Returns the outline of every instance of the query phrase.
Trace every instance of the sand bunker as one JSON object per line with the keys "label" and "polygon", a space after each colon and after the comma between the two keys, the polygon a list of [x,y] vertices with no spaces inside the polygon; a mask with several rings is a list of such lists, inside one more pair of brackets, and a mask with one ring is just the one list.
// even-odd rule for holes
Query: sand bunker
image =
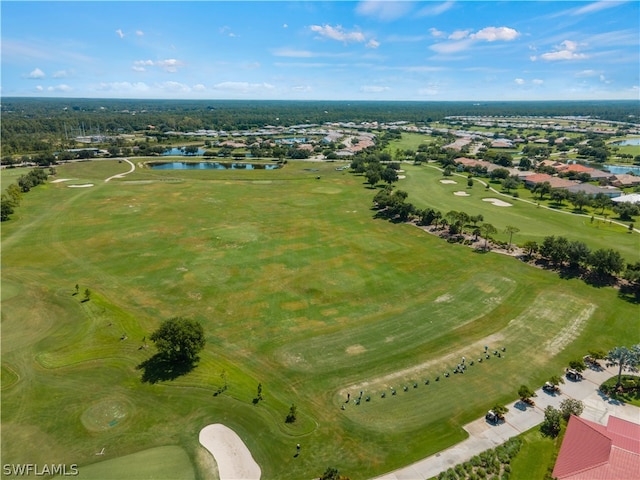
{"label": "sand bunker", "polygon": [[453,180],[450,180],[444,179],[439,181],[441,182],[439,183],[446,184],[457,184],[457,182]]}
{"label": "sand bunker", "polygon": [[398,175],[398,179],[404,179],[407,177],[404,175]]}
{"label": "sand bunker", "polygon": [[470,196],[470,194],[464,191],[457,191],[453,194],[457,196],[462,196],[467,197],[465,196]]}
{"label": "sand bunker", "polygon": [[64,182],[72,180],[73,179],[66,178],[63,178],[59,179],[53,180],[49,183],[57,183]]}
{"label": "sand bunker", "polygon": [[95,185],[93,184],[78,184],[76,185],[68,185],[69,188],[81,188],[92,187]]}
{"label": "sand bunker", "polygon": [[220,480],[237,480],[235,479],[258,480],[261,478],[261,469],[240,437],[234,431],[222,424],[212,424],[203,428],[200,432],[199,437],[199,441],[213,456],[218,466]]}
{"label": "sand bunker", "polygon": [[495,198],[484,198],[483,201],[488,202],[494,205],[494,206],[505,207],[509,207],[513,205],[511,204]]}

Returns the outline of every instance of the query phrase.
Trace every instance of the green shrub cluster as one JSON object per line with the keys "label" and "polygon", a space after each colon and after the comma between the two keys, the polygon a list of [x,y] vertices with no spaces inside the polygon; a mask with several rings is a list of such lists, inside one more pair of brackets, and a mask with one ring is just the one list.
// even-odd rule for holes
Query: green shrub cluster
{"label": "green shrub cluster", "polygon": [[468,461],[442,472],[437,476],[438,480],[477,480],[484,479],[507,480],[510,478],[511,468],[510,464],[512,459],[518,454],[523,442],[521,438],[515,437],[510,439],[502,445],[494,449],[487,450],[473,457]]}

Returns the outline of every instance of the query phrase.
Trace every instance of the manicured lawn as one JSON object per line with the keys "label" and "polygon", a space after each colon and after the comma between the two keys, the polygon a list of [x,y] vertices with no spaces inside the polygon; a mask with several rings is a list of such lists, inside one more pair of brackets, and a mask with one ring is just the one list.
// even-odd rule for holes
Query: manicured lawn
{"label": "manicured lawn", "polygon": [[[443,177],[442,172],[430,165],[416,166],[403,164],[407,178],[398,183],[398,187],[409,192],[408,201],[420,208],[432,207],[439,210],[444,214],[451,210],[463,211],[471,215],[483,215],[484,221],[493,224],[498,230],[495,239],[508,242],[509,236],[503,231],[507,225],[513,225],[521,230],[513,236],[513,243],[521,244],[530,239],[541,243],[546,235],[562,235],[571,240],[579,240],[585,242],[591,249],[606,248],[616,248],[627,261],[634,262],[640,260],[640,234],[629,234],[627,228],[603,221],[597,220],[591,221],[590,217],[552,211],[508,197],[497,195],[476,182],[472,188],[467,188],[467,178],[459,176]],[[499,207],[482,200],[486,198],[497,198],[512,205],[508,207]],[[453,192],[464,192],[469,196],[456,196]],[[457,183],[442,183],[443,180]]]}
{"label": "manicured lawn", "polygon": [[554,456],[559,448],[559,440],[543,436],[540,432],[539,427],[535,427],[520,436],[523,441],[522,446],[517,456],[511,461],[511,473],[510,478],[514,480],[525,480],[544,479],[549,468],[553,469]]}
{"label": "manicured lawn", "polygon": [[155,480],[193,480],[195,476],[192,464],[186,453],[182,448],[174,446],[163,446],[108,460],[79,468],[77,478],[91,480],[101,480],[132,478]]}
{"label": "manicured lawn", "polygon": [[[497,254],[478,254],[465,247],[449,244],[414,227],[372,219],[371,202],[375,191],[364,186],[362,177],[336,170],[337,163],[293,162],[278,171],[153,171],[148,169],[105,183],[106,177],[128,170],[128,164],[100,161],[58,166],[58,177],[96,185],[83,190],[52,182],[28,192],[14,218],[2,227],[2,463],[79,463],[81,471],[102,468],[98,460],[116,460],[130,466],[128,454],[174,445],[186,452],[197,478],[207,478],[209,465],[197,440],[199,430],[209,423],[223,423],[235,430],[248,446],[266,478],[313,478],[332,466],[354,479],[369,478],[415,461],[465,438],[462,426],[497,403],[515,399],[515,384],[538,385],[588,348],[608,349],[636,335],[637,306],[619,299],[614,289],[597,289]],[[142,383],[138,365],[155,352],[142,347],[162,320],[178,315],[201,320],[208,338],[198,368],[184,376],[154,384]],[[437,202],[444,211],[465,206],[426,169],[408,166],[405,184],[412,202]],[[507,221],[520,226],[523,235],[568,232],[562,222],[546,224],[534,208],[514,208],[507,220],[482,201],[473,204],[501,229]],[[460,360],[480,357],[486,345],[507,351],[473,366],[463,375],[444,377]],[[299,412],[295,424],[283,422],[292,402]],[[264,400],[254,405],[258,383],[262,383]],[[610,241],[621,233],[611,231],[599,241]],[[294,458],[296,442],[303,445],[302,455]],[[364,396],[359,406],[353,403],[362,389]],[[83,301],[85,288],[91,291],[90,301]],[[213,395],[226,383],[228,387],[221,395]],[[95,456],[105,446],[105,458]],[[474,187],[471,199],[483,189]]]}

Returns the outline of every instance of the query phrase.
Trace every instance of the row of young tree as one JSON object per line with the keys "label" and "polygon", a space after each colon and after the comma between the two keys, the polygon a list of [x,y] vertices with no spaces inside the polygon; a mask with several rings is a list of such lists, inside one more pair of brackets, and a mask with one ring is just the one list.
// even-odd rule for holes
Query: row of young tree
{"label": "row of young tree", "polygon": [[0,221],[7,221],[21,202],[23,193],[29,192],[34,187],[44,183],[50,174],[56,174],[54,169],[47,170],[40,168],[36,168],[21,176],[17,179],[17,183],[9,185],[4,193],[0,197]]}

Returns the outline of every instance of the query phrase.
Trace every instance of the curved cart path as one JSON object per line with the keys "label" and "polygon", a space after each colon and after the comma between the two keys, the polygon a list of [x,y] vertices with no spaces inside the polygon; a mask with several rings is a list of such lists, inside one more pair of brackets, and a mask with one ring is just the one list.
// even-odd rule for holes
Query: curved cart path
{"label": "curved cart path", "polygon": [[130,166],[130,167],[129,171],[122,173],[114,175],[106,179],[105,178],[105,182],[109,182],[111,180],[115,178],[122,178],[127,175],[134,172],[135,170],[135,165],[127,158],[123,158],[122,161],[127,162]]}
{"label": "curved cart path", "polygon": [[415,480],[436,477],[439,473],[469,460],[485,450],[493,448],[541,423],[544,419],[544,409],[550,405],[558,409],[562,400],[571,398],[583,401],[585,407],[581,417],[605,425],[610,415],[640,424],[640,408],[610,399],[598,391],[599,385],[609,378],[617,375],[617,367],[598,370],[586,369],[583,381],[575,382],[567,380],[561,387],[561,394],[550,395],[540,389],[536,391],[535,407],[524,407],[520,401],[506,405],[509,411],[505,416],[505,422],[499,425],[491,425],[483,417],[462,427],[470,434],[467,439],[449,448],[406,467],[399,469],[376,478],[376,480]]}

